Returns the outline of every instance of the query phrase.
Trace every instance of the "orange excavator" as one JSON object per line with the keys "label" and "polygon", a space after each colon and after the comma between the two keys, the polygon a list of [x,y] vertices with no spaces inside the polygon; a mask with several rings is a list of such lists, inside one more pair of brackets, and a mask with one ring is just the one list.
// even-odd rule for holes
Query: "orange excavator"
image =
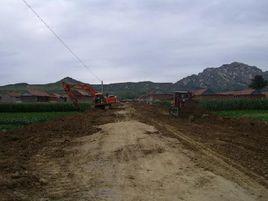
{"label": "orange excavator", "polygon": [[75,106],[75,107],[79,108],[79,99],[75,93],[73,92],[76,90],[81,90],[89,93],[93,97],[93,101],[95,108],[103,108],[101,109],[109,108],[114,104],[118,102],[117,97],[112,95],[108,96],[104,96],[103,93],[97,92],[91,85],[87,84],[82,84],[84,83],[78,84],[70,84],[63,82],[62,84],[65,91]]}

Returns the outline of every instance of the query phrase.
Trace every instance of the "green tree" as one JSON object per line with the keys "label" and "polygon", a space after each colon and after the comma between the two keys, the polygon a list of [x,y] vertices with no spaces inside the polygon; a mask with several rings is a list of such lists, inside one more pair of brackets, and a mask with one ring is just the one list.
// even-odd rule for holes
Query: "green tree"
{"label": "green tree", "polygon": [[259,75],[257,75],[251,80],[251,84],[248,86],[251,88],[256,89],[258,89],[256,90],[261,89],[268,85],[268,81],[264,80],[263,76]]}

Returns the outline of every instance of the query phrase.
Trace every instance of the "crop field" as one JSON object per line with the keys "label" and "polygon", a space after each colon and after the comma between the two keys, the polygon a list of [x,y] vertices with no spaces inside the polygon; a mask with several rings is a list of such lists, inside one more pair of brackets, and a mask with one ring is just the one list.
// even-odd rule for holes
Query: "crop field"
{"label": "crop field", "polygon": [[268,121],[268,110],[230,110],[226,111],[221,111],[215,112],[218,114],[225,117],[238,118],[249,118],[261,120]]}
{"label": "crop field", "polygon": [[5,131],[22,127],[22,126],[34,123],[47,121],[50,120],[61,117],[74,114],[76,114],[79,112],[27,112],[25,113],[0,113],[0,131]]}
{"label": "crop field", "polygon": [[235,110],[268,110],[268,100],[266,99],[231,99],[229,100],[204,100],[200,102],[200,106],[208,110],[212,111],[216,111]]}
{"label": "crop field", "polygon": [[204,100],[200,102],[200,106],[210,111],[212,111],[221,116],[233,118],[247,118],[268,121],[268,100],[266,99],[233,99],[229,100]]}
{"label": "crop field", "polygon": [[24,103],[20,104],[0,104],[0,131],[6,131],[11,130],[25,126],[30,124],[39,122],[43,122],[61,117],[74,114],[89,109],[91,105],[86,103],[81,104],[79,109],[75,108],[72,103],[49,103],[29,104]]}
{"label": "crop field", "polygon": [[20,103],[16,104],[0,104],[0,113],[3,112],[8,112],[6,113],[12,112],[16,112],[14,113],[21,112],[68,112],[80,110],[78,111],[84,111],[90,108],[91,106],[91,104],[87,103],[80,103],[79,106],[80,107],[79,109],[75,108],[73,104],[71,103]]}

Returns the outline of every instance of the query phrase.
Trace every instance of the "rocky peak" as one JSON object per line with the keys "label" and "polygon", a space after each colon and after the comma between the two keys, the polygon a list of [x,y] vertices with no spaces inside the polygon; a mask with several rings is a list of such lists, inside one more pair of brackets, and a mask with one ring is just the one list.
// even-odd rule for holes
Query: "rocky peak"
{"label": "rocky peak", "polygon": [[175,84],[177,89],[188,89],[205,88],[209,88],[215,91],[235,90],[239,90],[247,87],[251,80],[255,75],[260,75],[263,73],[262,70],[254,66],[250,66],[246,64],[238,62],[231,62],[233,63],[223,65],[219,67],[206,68],[205,70],[197,75],[192,75],[182,79]]}

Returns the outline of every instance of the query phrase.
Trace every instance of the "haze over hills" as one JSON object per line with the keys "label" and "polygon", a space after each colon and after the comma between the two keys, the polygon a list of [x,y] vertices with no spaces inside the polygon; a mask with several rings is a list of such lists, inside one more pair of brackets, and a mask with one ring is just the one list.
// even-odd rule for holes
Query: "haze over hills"
{"label": "haze over hills", "polygon": [[[150,92],[160,93],[164,93],[171,92],[177,90],[188,90],[202,88],[208,88],[215,92],[225,91],[232,90],[239,90],[247,88],[252,78],[256,75],[263,75],[268,81],[268,71],[264,72],[260,69],[254,66],[249,66],[249,65],[237,62],[234,62],[230,64],[225,64],[219,67],[215,68],[206,68],[203,72],[186,77],[182,79],[175,83],[157,83],[148,81],[140,82],[129,82],[121,83],[105,84],[104,87],[105,92],[109,92],[111,94],[117,95],[124,98],[132,98],[140,96]],[[26,92],[28,87],[44,90],[48,92],[64,93],[62,87],[61,82],[74,83],[80,83],[82,82],[69,77],[63,79],[54,83],[45,84],[41,85],[32,85],[25,83],[21,83],[2,86],[0,88],[0,94],[6,93],[10,91]],[[91,85],[95,88],[100,91],[101,89],[101,85]]]}

